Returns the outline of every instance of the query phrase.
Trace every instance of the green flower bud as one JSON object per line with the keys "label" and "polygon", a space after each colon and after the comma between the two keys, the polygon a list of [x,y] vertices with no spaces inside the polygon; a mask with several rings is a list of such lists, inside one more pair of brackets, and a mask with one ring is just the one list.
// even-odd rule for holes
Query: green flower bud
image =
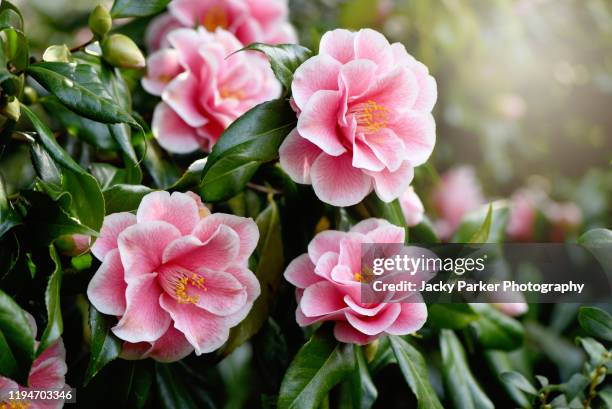
{"label": "green flower bud", "polygon": [[103,54],[103,58],[109,63],[114,66],[122,68],[143,68],[145,65],[145,57],[136,44],[127,36],[120,34],[113,34],[113,35],[106,37],[102,42],[101,46]]}
{"label": "green flower bud", "polygon": [[98,5],[89,15],[88,23],[91,30],[98,38],[100,38],[107,34],[110,30],[112,26],[112,19],[110,14],[108,10],[102,5]]}

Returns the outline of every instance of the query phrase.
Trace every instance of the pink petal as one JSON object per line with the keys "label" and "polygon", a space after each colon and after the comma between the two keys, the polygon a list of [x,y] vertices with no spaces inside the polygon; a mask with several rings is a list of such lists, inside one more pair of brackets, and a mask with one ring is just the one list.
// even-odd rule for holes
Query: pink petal
{"label": "pink petal", "polygon": [[160,96],[168,83],[183,71],[183,67],[180,65],[177,51],[173,49],[162,49],[150,55],[147,60],[147,74],[141,81],[143,88],[148,92],[156,96]]}
{"label": "pink petal", "polygon": [[346,149],[339,140],[339,135],[336,129],[337,125],[339,104],[341,99],[339,93],[335,91],[322,90],[314,93],[305,106],[301,107],[302,111],[298,119],[297,129],[302,137],[308,140],[329,155],[338,156],[345,152]]}
{"label": "pink petal", "polygon": [[178,153],[188,153],[198,149],[200,147],[198,134],[196,130],[190,126],[164,102],[160,102],[156,107],[153,114],[152,127],[152,131],[159,144],[165,149],[171,152]]}
{"label": "pink petal", "polygon": [[369,134],[365,137],[365,142],[376,156],[385,166],[391,172],[396,171],[401,165],[404,160],[410,159],[406,157],[406,148],[402,139],[398,138],[392,130],[388,129],[382,129],[377,132]]}
{"label": "pink petal", "polygon": [[193,235],[197,237],[203,242],[209,240],[221,225],[231,228],[239,236],[239,250],[238,255],[235,261],[238,263],[242,262],[247,263],[248,259],[255,249],[259,240],[259,231],[255,222],[250,218],[241,217],[233,215],[221,213],[215,213],[202,219],[194,229]]}
{"label": "pink petal", "polygon": [[312,165],[322,151],[317,146],[300,136],[296,128],[288,135],[279,148],[279,155],[280,163],[283,169],[295,182],[305,184],[311,184],[311,179],[310,174]]}
{"label": "pink petal", "polygon": [[194,236],[185,236],[178,239],[168,245],[163,254],[163,260],[164,264],[172,263],[194,272],[204,269],[223,271],[229,266],[236,261],[239,253],[240,245],[238,234],[232,229],[225,225],[219,225],[213,234],[207,241],[203,242]]}
{"label": "pink petal", "polygon": [[172,241],[181,237],[181,233],[175,226],[163,221],[150,221],[145,223],[141,223],[128,227],[120,236],[118,242],[118,247],[125,273],[126,281],[144,274],[154,272],[162,263],[162,256],[165,249]]}
{"label": "pink petal", "polygon": [[[122,345],[122,349],[120,354],[120,358],[128,360],[136,360],[145,359],[147,351],[151,349],[152,345],[151,343],[145,342],[132,343],[124,341]],[[173,327],[169,327],[169,329]]]}
{"label": "pink petal", "polygon": [[409,111],[399,116],[398,121],[390,126],[394,130],[396,135],[402,140],[405,147],[404,152],[404,158],[410,161],[413,166],[418,166],[426,162],[433,150],[436,139],[436,130],[434,118],[430,113],[423,113],[416,111]]}
{"label": "pink petal", "polygon": [[149,24],[146,31],[144,40],[148,50],[151,52],[163,47],[168,47],[167,38],[167,34],[174,29],[181,27],[181,24],[169,13],[163,13],[152,20]]}
{"label": "pink petal", "polygon": [[200,221],[198,205],[194,199],[185,193],[177,192],[170,193],[165,191],[155,191],[144,196],[137,211],[137,219],[138,223],[143,223],[151,221],[164,221],[173,225],[184,235],[190,234],[196,225]]}
{"label": "pink petal", "polygon": [[65,360],[66,353],[63,342],[61,339],[51,345],[39,356],[35,360],[32,365],[28,379],[28,386],[33,388],[48,389],[59,389],[64,387],[65,383],[65,375],[67,371],[67,366]]}
{"label": "pink petal", "polygon": [[87,289],[87,295],[90,301],[97,310],[104,314],[118,316],[122,315],[125,311],[126,305],[125,294],[127,285],[124,279],[124,271],[119,252],[116,248],[107,253],[102,264],[92,278]]}
{"label": "pink petal", "polygon": [[408,227],[412,227],[418,225],[423,220],[424,212],[424,207],[422,202],[411,185],[400,197],[399,200],[403,215],[405,220]]}
{"label": "pink petal", "polygon": [[394,225],[390,224],[388,225],[379,227],[369,232],[367,236],[371,241],[373,243],[403,243],[405,239],[405,229],[401,227]]}
{"label": "pink petal", "polygon": [[338,261],[339,257],[337,253],[329,251],[331,252],[324,253],[318,260],[316,264],[314,272],[318,276],[325,279],[330,280],[332,279],[332,272],[337,265],[338,267]]}
{"label": "pink petal", "polygon": [[330,252],[339,252],[339,242],[346,236],[345,232],[333,230],[326,230],[317,234],[308,245],[308,253],[312,262],[316,264],[323,254]]}
{"label": "pink petal", "polygon": [[360,102],[373,101],[389,110],[397,112],[401,112],[413,106],[417,97],[418,90],[415,76],[408,68],[402,67],[397,67],[386,74],[378,78],[372,85],[364,96],[359,99]]}
{"label": "pink petal", "polygon": [[355,233],[349,233],[340,243],[340,249],[338,261],[339,264],[349,267],[352,273],[361,272],[361,247],[363,240],[363,236]]}
{"label": "pink petal", "polygon": [[118,246],[117,241],[119,234],[128,227],[136,223],[136,216],[131,213],[125,212],[114,213],[105,217],[99,236],[91,248],[91,250],[95,257],[100,260],[104,260],[106,254]]}
{"label": "pink petal", "polygon": [[[416,332],[418,330],[424,325],[427,319],[427,311],[426,304],[419,302],[414,302],[412,303],[403,303],[399,304],[401,307],[401,311],[394,323],[384,331],[393,335],[405,335]],[[411,297],[414,297],[418,294],[416,294]]]}
{"label": "pink petal", "polygon": [[339,81],[342,85],[342,88],[349,98],[359,97],[367,91],[375,77],[377,66],[374,62],[366,59],[359,59],[350,61],[341,67]]}
{"label": "pink petal", "polygon": [[399,303],[388,303],[384,309],[374,316],[361,316],[355,312],[347,312],[346,315],[347,321],[357,330],[367,335],[377,335],[386,330],[393,324],[398,317],[402,309]]}
{"label": "pink petal", "polygon": [[391,67],[393,62],[393,55],[392,50],[388,41],[381,33],[371,29],[363,29],[355,34],[354,45],[356,59],[367,59],[375,62],[379,69],[387,69]]}
{"label": "pink petal", "polygon": [[200,104],[199,100],[200,94],[200,85],[196,76],[190,72],[183,72],[177,76],[167,85],[162,94],[162,100],[167,104],[191,127],[199,127],[207,124],[208,120],[204,114],[200,110]]}
{"label": "pink petal", "polygon": [[168,34],[167,38],[172,47],[176,50],[180,64],[186,69],[194,73],[198,73],[202,63],[202,58],[199,52],[201,46],[205,41],[205,37],[199,31],[188,28],[180,28],[174,30]]}
{"label": "pink petal", "polygon": [[315,267],[308,254],[303,254],[291,261],[291,262],[287,267],[284,273],[285,279],[298,288],[305,288],[321,280],[322,279],[313,272]]}
{"label": "pink petal", "polygon": [[315,192],[319,199],[334,206],[350,206],[356,204],[365,198],[371,190],[372,186],[371,178],[360,170],[352,167],[352,159],[350,154],[345,154],[338,157],[321,154],[314,163],[311,172],[312,184]]}
{"label": "pink petal", "polygon": [[229,316],[226,316],[226,321],[229,327],[232,327],[238,324],[244,320],[250,312],[254,302],[261,295],[261,290],[259,282],[253,272],[245,268],[235,267],[231,267],[227,270],[246,288],[247,296],[247,300],[241,309],[235,313]]}
{"label": "pink petal", "polygon": [[144,274],[134,278],[129,282],[126,293],[127,306],[124,314],[116,326],[112,328],[113,333],[119,338],[129,342],[153,342],[160,338],[167,330],[170,325],[171,321],[170,317],[166,311],[161,308],[159,299],[162,291],[157,281],[157,273]]}
{"label": "pink petal", "polygon": [[386,225],[390,225],[390,223],[383,219],[373,218],[369,218],[358,223],[351,228],[350,232],[354,232],[364,234],[366,234],[373,230],[377,229],[379,227]]}
{"label": "pink petal", "polygon": [[363,345],[367,344],[373,341],[378,337],[374,336],[368,336],[352,327],[351,325],[345,322],[337,322],[334,327],[334,335],[337,340],[341,342],[348,343]]}
{"label": "pink petal", "polygon": [[18,384],[14,381],[6,377],[0,376],[0,402],[2,402],[8,400],[10,396],[10,391],[19,390],[19,384]]}
{"label": "pink petal", "polygon": [[354,41],[356,33],[343,29],[335,29],[337,30],[328,31],[322,36],[319,47],[319,54],[326,54],[334,58],[341,63],[346,63],[355,58]]}
{"label": "pink petal", "polygon": [[335,284],[325,281],[321,281],[306,288],[300,302],[300,306],[303,313],[308,317],[313,317],[335,313],[336,313],[347,308],[347,307],[343,300],[343,294],[336,288]]}
{"label": "pink petal", "polygon": [[183,333],[188,341],[195,349],[197,355],[214,351],[223,345],[229,336],[229,327],[224,317],[220,317],[204,310],[190,303],[185,304],[181,304],[177,302],[167,294],[163,294],[160,300],[162,306],[170,315],[174,323],[174,327]]}
{"label": "pink petal", "polygon": [[399,197],[409,186],[414,176],[414,170],[409,162],[405,161],[397,171],[391,172],[386,169],[380,172],[370,172],[370,174],[373,178],[375,191],[379,198],[386,202],[389,202]]}
{"label": "pink petal", "polygon": [[371,171],[380,171],[385,168],[385,164],[380,160],[366,141],[366,136],[362,133],[355,134],[353,145],[353,152],[352,165],[353,167]]}
{"label": "pink petal", "polygon": [[170,326],[164,335],[152,344],[152,346],[146,351],[145,356],[155,359],[156,361],[169,363],[181,360],[193,352],[193,347],[187,340],[183,333],[171,326]]}
{"label": "pink petal", "polygon": [[374,316],[378,314],[382,309],[386,307],[386,304],[380,303],[371,307],[365,307],[354,301],[353,298],[348,295],[344,296],[344,302],[349,306],[351,310],[355,311],[357,314],[367,316]]}
{"label": "pink petal", "polygon": [[307,60],[295,71],[292,86],[292,95],[297,106],[302,109],[304,108],[314,93],[320,90],[338,90],[338,76],[342,65],[336,60],[326,55],[318,55]]}

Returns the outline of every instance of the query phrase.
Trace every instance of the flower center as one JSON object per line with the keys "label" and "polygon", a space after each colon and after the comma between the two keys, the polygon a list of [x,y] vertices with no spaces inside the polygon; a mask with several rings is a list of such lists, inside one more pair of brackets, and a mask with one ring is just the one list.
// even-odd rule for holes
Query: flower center
{"label": "flower center", "polygon": [[356,281],[360,282],[362,281],[362,277],[361,273],[357,272],[358,273],[354,273],[354,277]]}
{"label": "flower center", "polygon": [[174,286],[174,292],[180,304],[189,304],[187,303],[196,304],[199,300],[201,295],[197,294],[189,294],[189,290],[192,288],[202,289],[207,292],[207,289],[204,285],[205,278],[198,274],[192,272],[191,276],[185,273],[179,276]]}
{"label": "flower center", "polygon": [[222,98],[227,99],[234,99],[239,100],[244,99],[245,95],[244,91],[240,89],[236,90],[233,90],[226,86],[222,86],[220,89],[220,94]]}
{"label": "flower center", "polygon": [[26,400],[21,400],[15,401],[11,400],[8,402],[0,402],[0,409],[27,409],[31,407],[31,402],[30,402]]}
{"label": "flower center", "polygon": [[389,119],[389,112],[387,108],[374,102],[376,101],[369,100],[365,103],[360,105],[353,111],[359,127],[364,128],[368,132],[373,133],[387,127]]}
{"label": "flower center", "polygon": [[228,21],[227,16],[223,8],[218,5],[214,5],[206,14],[203,19],[202,24],[208,31],[212,32],[216,30],[216,28],[220,27],[224,29],[228,27]]}

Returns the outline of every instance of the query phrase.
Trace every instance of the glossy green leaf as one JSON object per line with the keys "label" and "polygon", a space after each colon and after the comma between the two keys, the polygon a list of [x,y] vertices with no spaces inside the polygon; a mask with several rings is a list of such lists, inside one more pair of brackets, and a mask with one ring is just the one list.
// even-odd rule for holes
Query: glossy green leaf
{"label": "glossy green leaf", "polygon": [[0,290],[0,332],[3,337],[4,343],[9,346],[12,355],[17,363],[17,368],[8,366],[0,369],[0,374],[16,380],[21,384],[26,384],[26,380],[34,357],[34,340],[35,334],[33,334],[25,313],[17,303],[7,294]]}
{"label": "glossy green leaf", "polygon": [[89,322],[91,333],[91,342],[90,349],[91,353],[88,367],[86,372],[84,384],[87,385],[100,370],[110,362],[118,357],[121,351],[122,345],[122,341],[115,337],[112,333],[110,329],[112,325],[111,322],[114,318],[103,315],[92,306],[90,306],[89,317]]}
{"label": "glossy green leaf", "polygon": [[255,173],[261,164],[276,159],[278,155],[278,149],[284,138],[295,126],[296,120],[295,115],[286,100],[273,100],[256,106],[230,125],[222,135],[215,145],[207,161],[200,186],[201,193],[207,202],[212,202],[227,199],[234,196],[240,192]]}
{"label": "glossy green leaf", "polygon": [[440,334],[440,346],[442,357],[442,372],[445,383],[450,393],[449,394],[455,408],[460,409],[493,409],[494,405],[481,388],[474,377],[467,363],[464,349],[454,332],[450,330],[442,330]]}
{"label": "glossy green leaf", "polygon": [[469,304],[481,317],[470,323],[470,327],[479,343],[486,349],[491,349],[512,350],[517,348],[522,345],[524,338],[524,330],[520,322],[502,313],[488,304],[478,304]]}
{"label": "glossy green leaf", "polygon": [[369,369],[366,361],[362,347],[358,345],[354,345],[353,348],[355,356],[356,368],[353,372],[351,382],[353,409],[368,409],[372,407],[378,395],[378,392],[370,375]]}
{"label": "glossy green leaf", "polygon": [[115,0],[115,1],[111,9],[111,15],[113,18],[134,17],[144,17],[156,14],[164,9],[171,0]]}
{"label": "glossy green leaf", "polygon": [[49,278],[45,294],[45,301],[47,312],[47,325],[41,337],[37,354],[39,355],[61,337],[63,330],[63,323],[61,307],[61,300],[60,296],[62,277],[63,272],[60,260],[54,246],[50,244],[49,249],[49,253],[54,265],[54,270]]}
{"label": "glossy green leaf", "polygon": [[417,225],[410,228],[410,243],[439,243],[439,239],[430,220],[425,215],[423,220]]}
{"label": "glossy green leaf", "polygon": [[157,389],[161,406],[165,409],[173,409],[177,408],[186,409],[198,409],[197,404],[191,396],[188,389],[184,384],[182,379],[177,375],[172,366],[169,364],[155,363],[155,370]]}
{"label": "glossy green leaf", "polygon": [[135,126],[139,126],[128,112],[111,100],[102,96],[101,90],[105,89],[99,81],[90,81],[96,74],[88,71],[94,68],[88,68],[83,64],[55,62],[44,62],[29,66],[26,72],[46,89],[58,98],[63,104],[74,112],[82,116],[95,121],[105,123],[127,123]]}
{"label": "glossy green leaf", "polygon": [[[382,218],[397,226],[406,228],[406,224],[401,207],[398,200],[396,199],[388,203],[381,200],[377,195],[373,193],[366,198],[367,206],[375,217]],[[408,232],[406,229],[406,240],[408,240]]]}
{"label": "glossy green leaf", "polygon": [[248,315],[240,324],[230,330],[230,336],[221,354],[227,355],[258,332],[268,317],[270,306],[275,299],[276,293],[281,282],[284,269],[283,245],[280,216],[277,204],[272,199],[268,206],[256,219],[260,237],[255,253],[258,262],[255,274],[260,283],[261,292]]}
{"label": "glossy green leaf", "polygon": [[536,389],[521,373],[513,371],[509,371],[501,374],[501,378],[504,382],[513,386],[522,391],[531,395],[536,395],[539,393]]}
{"label": "glossy green leaf", "polygon": [[416,395],[418,402],[418,409],[441,409],[443,408],[430,382],[427,367],[425,360],[419,351],[406,341],[398,336],[389,336],[390,342],[395,356],[402,373],[412,392]]}
{"label": "glossy green leaf", "polygon": [[[509,215],[509,211],[507,203],[503,201],[492,202],[487,208],[483,207],[476,211],[470,213],[465,216],[453,237],[452,242],[461,243],[476,243],[478,239],[482,243],[498,243],[503,242]],[[489,208],[492,210],[489,217]]]}
{"label": "glossy green leaf", "polygon": [[11,2],[5,0],[0,3],[0,30],[6,28],[10,27],[15,28],[19,30],[23,30],[23,18],[18,8],[14,6]]}
{"label": "glossy green leaf", "polygon": [[117,184],[108,189],[103,192],[106,204],[106,209],[108,214],[126,211],[133,211],[137,209],[142,199],[145,195],[154,191],[154,190],[146,186],[140,185]]}
{"label": "glossy green leaf", "polygon": [[581,326],[586,332],[595,337],[609,341],[612,341],[612,316],[607,312],[601,309],[593,307],[581,307],[578,314],[578,320]]}
{"label": "glossy green leaf", "polygon": [[6,62],[20,72],[24,70],[28,65],[29,54],[28,41],[24,34],[19,29],[11,28],[6,28],[1,31],[2,44],[4,55]]}
{"label": "glossy green leaf", "polygon": [[202,173],[207,162],[207,158],[202,158],[204,159],[199,159],[192,163],[185,172],[174,185],[171,186],[171,189],[176,190],[186,190],[197,186],[202,178]]}
{"label": "glossy green leaf", "polygon": [[290,90],[294,72],[301,64],[312,56],[312,52],[307,48],[294,44],[271,45],[260,43],[254,43],[249,45],[242,50],[252,50],[264,53],[268,58],[270,62],[272,70],[279,81],[288,92]]}
{"label": "glossy green leaf", "polygon": [[467,304],[459,303],[453,304],[433,304],[429,307],[428,314],[428,318],[427,322],[433,327],[437,328],[460,329],[467,327],[472,322],[478,319],[479,315]]}
{"label": "glossy green leaf", "polygon": [[140,361],[133,361],[129,367],[129,371],[126,375],[125,396],[126,407],[136,409],[140,409],[144,407],[149,397],[153,385],[154,377],[153,364],[148,360]]}
{"label": "glossy green leaf", "polygon": [[355,366],[354,357],[351,345],[339,344],[328,330],[326,326],[315,333],[311,339],[299,350],[286,372],[280,390],[277,405],[278,409],[317,409],[331,389],[349,375]]}
{"label": "glossy green leaf", "polygon": [[21,219],[15,211],[9,201],[8,198],[3,178],[0,173],[0,238],[2,237],[10,230],[21,223]]}

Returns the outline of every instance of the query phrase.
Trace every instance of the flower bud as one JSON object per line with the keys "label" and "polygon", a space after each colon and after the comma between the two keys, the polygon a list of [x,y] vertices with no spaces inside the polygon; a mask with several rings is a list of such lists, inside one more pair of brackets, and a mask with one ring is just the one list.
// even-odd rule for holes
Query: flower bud
{"label": "flower bud", "polygon": [[15,97],[12,101],[5,103],[7,104],[3,107],[1,112],[7,117],[15,121],[16,123],[19,119],[20,115],[20,101],[16,98]]}
{"label": "flower bud", "polygon": [[61,254],[67,256],[76,256],[80,255],[84,253],[89,249],[90,245],[90,237],[86,235],[80,234],[74,234],[70,235],[63,235],[58,238],[55,242],[55,244],[60,253]]}
{"label": "flower bud", "polygon": [[114,66],[122,68],[143,68],[145,65],[145,58],[144,56],[136,44],[127,36],[120,34],[113,34],[113,35],[106,37],[102,42],[101,46],[103,54],[103,58],[109,63]]}
{"label": "flower bud", "polygon": [[110,30],[112,26],[112,19],[110,14],[108,10],[102,5],[98,5],[89,15],[88,24],[91,30],[96,36],[100,38],[107,34]]}

